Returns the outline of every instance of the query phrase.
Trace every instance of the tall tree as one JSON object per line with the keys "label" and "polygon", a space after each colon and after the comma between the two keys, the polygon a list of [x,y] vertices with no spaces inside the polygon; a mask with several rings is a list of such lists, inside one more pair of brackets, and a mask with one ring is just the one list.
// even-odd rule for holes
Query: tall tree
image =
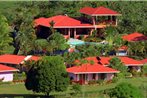
{"label": "tall tree", "polygon": [[5,52],[5,51],[10,44],[11,42],[11,45],[13,40],[10,36],[10,28],[7,21],[6,17],[0,14],[0,54],[6,53]]}
{"label": "tall tree", "polygon": [[113,58],[109,61],[111,63],[109,65],[110,67],[118,70],[125,75],[127,71],[127,67],[123,64],[119,58],[115,57]]}
{"label": "tall tree", "polygon": [[50,47],[51,45],[54,51],[59,50],[64,50],[68,48],[69,47],[67,43],[66,42],[65,37],[64,39],[63,35],[56,31],[50,35],[47,39],[49,43]]}
{"label": "tall tree", "polygon": [[38,93],[41,92],[47,94],[45,95],[49,95],[51,91],[63,91],[67,89],[69,83],[69,79],[67,74],[65,65],[64,64],[63,58],[59,56],[46,56],[44,57],[40,60],[34,63],[32,63],[32,68],[28,71],[27,75],[27,79],[26,80],[25,85],[28,90],[31,90]]}
{"label": "tall tree", "polygon": [[31,12],[32,12],[32,10],[25,8],[17,8],[16,11],[16,15],[14,15],[14,20],[13,22],[15,26],[14,27],[14,32],[16,36],[14,36],[14,45],[15,49],[14,54],[18,54],[19,52],[19,50],[22,54],[27,55],[27,53],[31,50],[32,46],[33,43],[36,38],[34,27],[33,18],[34,17]]}

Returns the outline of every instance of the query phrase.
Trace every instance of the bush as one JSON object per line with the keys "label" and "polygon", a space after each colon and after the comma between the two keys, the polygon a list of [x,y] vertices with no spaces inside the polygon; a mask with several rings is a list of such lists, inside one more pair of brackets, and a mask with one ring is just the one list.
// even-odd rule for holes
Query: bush
{"label": "bush", "polygon": [[97,80],[97,82],[99,85],[103,85],[104,81],[105,80]]}
{"label": "bush", "polygon": [[98,82],[96,80],[92,80],[87,83],[89,84],[96,84]]}
{"label": "bush", "polygon": [[79,38],[81,40],[85,39],[84,38],[84,35],[80,35]]}
{"label": "bush", "polygon": [[117,73],[116,75],[119,79],[124,78],[125,78],[125,74],[120,72],[121,73]]}
{"label": "bush", "polygon": [[132,77],[132,73],[128,72],[124,75],[127,77]]}
{"label": "bush", "polygon": [[90,37],[92,36],[85,38],[84,41],[89,42],[101,42],[102,40],[102,39],[95,37]]}
{"label": "bush", "polygon": [[116,83],[119,79],[118,77],[114,77],[112,80],[112,83]]}
{"label": "bush", "polygon": [[74,84],[72,87],[73,92],[74,90],[74,94],[77,94],[81,92],[81,85],[79,84]]}
{"label": "bush", "polygon": [[143,98],[143,96],[140,90],[138,90],[140,89],[128,83],[121,83],[119,84],[114,88],[109,91],[111,92],[108,92],[108,94],[110,97],[111,98]]}

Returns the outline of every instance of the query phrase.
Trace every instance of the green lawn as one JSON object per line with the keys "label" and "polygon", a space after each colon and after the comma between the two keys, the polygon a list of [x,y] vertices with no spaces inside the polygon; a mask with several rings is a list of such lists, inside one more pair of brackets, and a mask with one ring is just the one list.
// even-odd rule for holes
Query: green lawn
{"label": "green lawn", "polygon": [[[80,94],[72,96],[72,98],[83,98],[81,97],[88,98],[110,98],[105,96],[103,95],[102,95],[98,92],[100,91],[111,88],[115,87],[118,83],[123,82],[127,82],[132,84],[138,87],[142,85],[143,85],[147,86],[147,78],[143,77],[145,78],[138,78],[122,79],[120,80],[116,83],[107,84],[101,85],[86,85],[82,86],[82,92]],[[27,96],[34,95],[34,94],[33,92],[26,90],[24,84],[1,84],[0,87],[0,97],[3,96],[18,96],[13,98],[20,98],[22,96]],[[69,87],[68,91],[64,92],[52,92],[52,95],[56,96],[58,98],[64,97],[65,98],[71,98],[71,97],[70,93],[73,92],[69,89],[72,87]],[[145,94],[146,94],[145,90],[144,93]],[[35,94],[37,96],[39,95],[37,93],[37,95]],[[42,95],[44,94],[39,94]]]}

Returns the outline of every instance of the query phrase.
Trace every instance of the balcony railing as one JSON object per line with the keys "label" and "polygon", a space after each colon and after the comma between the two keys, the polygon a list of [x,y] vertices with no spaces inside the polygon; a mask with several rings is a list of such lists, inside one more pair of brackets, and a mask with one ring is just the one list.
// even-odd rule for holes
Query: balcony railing
{"label": "balcony railing", "polygon": [[117,21],[106,20],[102,21],[96,22],[96,25],[117,25],[116,22]]}

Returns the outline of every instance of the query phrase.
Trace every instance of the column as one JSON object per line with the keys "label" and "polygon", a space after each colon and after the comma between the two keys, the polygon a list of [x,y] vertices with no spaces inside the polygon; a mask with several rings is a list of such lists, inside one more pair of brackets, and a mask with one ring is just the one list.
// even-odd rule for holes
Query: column
{"label": "column", "polygon": [[94,30],[95,29],[91,29],[90,31],[90,35],[92,35],[92,34]]}
{"label": "column", "polygon": [[92,15],[92,21],[94,26],[96,24],[95,19],[94,15],[93,17]]}
{"label": "column", "polygon": [[96,80],[98,80],[98,74],[100,73],[96,73]]}
{"label": "column", "polygon": [[76,28],[74,28],[74,38],[76,38]]}
{"label": "column", "polygon": [[70,28],[68,28],[68,35],[70,39]]}
{"label": "column", "polygon": [[79,81],[79,74],[76,74],[76,81]]}
{"label": "column", "polygon": [[116,17],[115,22],[116,20],[116,27],[118,23],[118,20],[116,16],[114,17]]}

